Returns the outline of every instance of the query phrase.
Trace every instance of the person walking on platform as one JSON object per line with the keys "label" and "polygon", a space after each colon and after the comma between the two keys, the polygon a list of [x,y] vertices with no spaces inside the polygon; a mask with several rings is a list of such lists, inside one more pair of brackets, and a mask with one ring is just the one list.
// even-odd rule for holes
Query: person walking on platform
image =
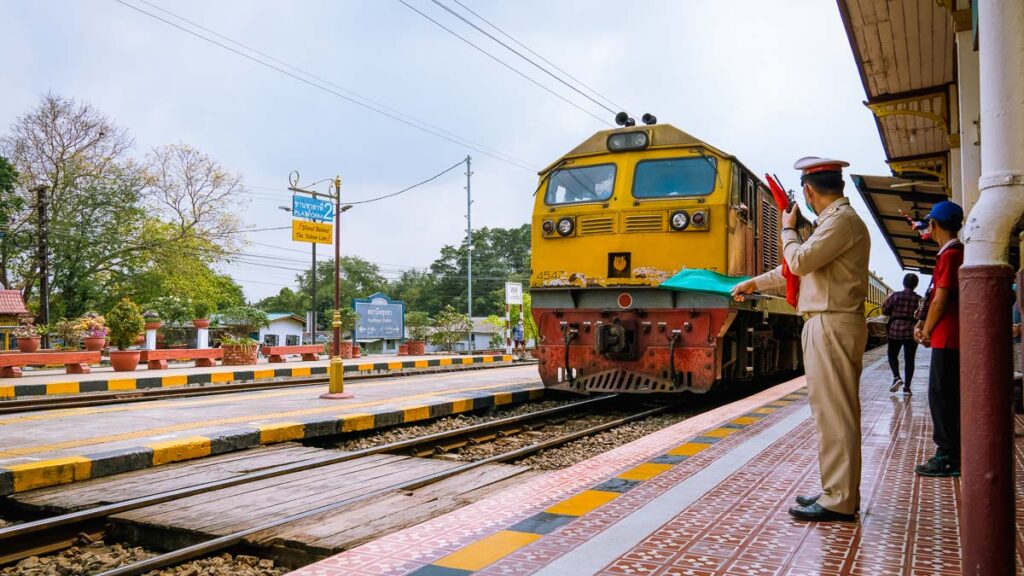
{"label": "person walking on platform", "polygon": [[960,476],[960,377],[958,271],[963,262],[964,247],[957,237],[963,221],[963,208],[952,202],[944,201],[936,204],[925,218],[931,237],[940,247],[930,286],[926,294],[927,310],[915,328],[915,340],[932,348],[929,379],[929,403],[933,425],[933,439],[937,447],[935,455],[925,463],[917,466],[914,471],[920,476],[939,477]]}
{"label": "person walking on platform", "polygon": [[[816,423],[822,491],[819,495],[797,497],[798,506],[789,509],[789,514],[800,521],[854,521],[858,510],[861,469],[861,437],[859,385],[868,333],[863,311],[868,290],[870,239],[867,228],[844,195],[843,167],[850,166],[847,162],[808,156],[797,161],[794,168],[802,171],[801,182],[808,209],[818,217],[816,227],[806,240],[802,240],[798,231],[798,208],[783,213],[781,235],[783,256],[791,271],[801,278],[797,308],[805,320],[802,335],[802,349],[811,410]],[[778,268],[738,284],[732,294],[738,298],[756,291],[778,292],[786,287],[782,269]]]}
{"label": "person walking on platform", "polygon": [[[915,317],[914,316],[922,298],[914,291],[919,281],[917,274],[909,273],[904,276],[903,282],[904,290],[889,295],[882,307],[882,311],[889,319],[887,330],[888,346],[888,360],[893,376],[893,382],[889,389],[890,393],[896,393],[902,386],[904,395],[911,395],[911,383],[914,373],[916,352],[918,344],[914,338]],[[905,379],[900,377],[899,364],[899,355],[901,348],[904,354],[905,372]]]}

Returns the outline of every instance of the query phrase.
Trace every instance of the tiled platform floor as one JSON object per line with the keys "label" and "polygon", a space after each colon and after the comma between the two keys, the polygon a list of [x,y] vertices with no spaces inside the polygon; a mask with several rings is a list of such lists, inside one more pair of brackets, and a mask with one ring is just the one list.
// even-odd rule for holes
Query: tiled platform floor
{"label": "tiled platform floor", "polygon": [[[501,540],[502,534],[515,536],[518,523],[587,488],[591,488],[700,434],[689,420],[565,470],[550,473],[461,510],[383,538],[295,572],[302,576],[320,576],[382,574],[453,575],[587,574],[693,576],[727,575],[862,575],[951,576],[960,573],[959,479],[918,478],[912,468],[933,453],[926,389],[928,351],[921,350],[913,398],[888,394],[889,370],[877,353],[870,360],[861,385],[863,446],[862,515],[858,523],[803,523],[792,520],[786,512],[796,494],[816,493],[819,484],[814,427],[804,399],[797,400],[589,512],[546,533]],[[701,484],[702,475],[737,458],[743,461],[724,480]],[[1018,495],[1024,488],[1024,440],[1017,441]],[[465,551],[483,539],[505,546],[476,547],[477,557],[467,563]],[[705,431],[721,424],[724,420],[702,422]],[[1016,509],[1024,509],[1019,496]]]}

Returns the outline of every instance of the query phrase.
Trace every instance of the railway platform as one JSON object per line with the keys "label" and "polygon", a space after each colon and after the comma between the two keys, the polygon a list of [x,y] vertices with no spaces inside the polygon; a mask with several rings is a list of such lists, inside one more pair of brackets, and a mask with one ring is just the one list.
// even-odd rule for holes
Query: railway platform
{"label": "railway platform", "polygon": [[8,494],[245,449],[261,445],[335,435],[344,432],[369,430],[543,397],[543,389],[533,365],[495,369],[421,374],[410,377],[388,377],[348,382],[345,389],[356,397],[346,400],[326,400],[319,397],[327,389],[324,383],[268,390],[224,393],[213,396],[154,400],[0,415],[0,495]]}
{"label": "railway platform", "polygon": [[[193,363],[181,363],[165,369],[150,370],[142,363],[135,372],[116,372],[108,366],[96,366],[90,374],[65,374],[63,369],[50,369],[34,370],[19,378],[0,378],[0,401],[35,397],[103,392],[118,392],[215,384],[277,380],[326,375],[328,360],[269,363],[261,357],[257,366],[239,366],[196,367]],[[512,355],[478,355],[383,357],[368,357],[343,360],[346,374],[385,374],[404,371],[439,369],[463,366],[511,362]]]}
{"label": "railway platform", "polygon": [[[495,575],[790,575],[950,576],[961,573],[959,512],[962,504],[959,478],[918,478],[913,469],[933,453],[926,387],[928,352],[919,352],[915,396],[889,395],[890,376],[884,359],[876,352],[866,365],[861,387],[863,446],[862,510],[856,523],[806,523],[793,520],[787,513],[797,495],[819,491],[815,430],[802,379],[779,385],[749,398],[690,419],[566,469],[543,474],[463,508],[355,548],[292,573],[297,576],[326,576],[379,574],[428,576]],[[1018,439],[1015,454],[1018,510],[1024,503],[1024,440]],[[1022,514],[1018,514],[1017,561],[1021,566]]]}

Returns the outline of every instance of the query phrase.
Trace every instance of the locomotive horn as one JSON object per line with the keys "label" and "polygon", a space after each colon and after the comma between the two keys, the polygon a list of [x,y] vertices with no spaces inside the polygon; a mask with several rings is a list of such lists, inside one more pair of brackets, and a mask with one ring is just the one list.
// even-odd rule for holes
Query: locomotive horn
{"label": "locomotive horn", "polygon": [[625,111],[623,111],[616,114],[615,119],[616,124],[620,126],[627,126],[630,119],[628,115]]}
{"label": "locomotive horn", "polygon": [[642,121],[647,125],[653,125],[657,123],[657,119],[654,115],[649,113],[645,113],[642,117]]}

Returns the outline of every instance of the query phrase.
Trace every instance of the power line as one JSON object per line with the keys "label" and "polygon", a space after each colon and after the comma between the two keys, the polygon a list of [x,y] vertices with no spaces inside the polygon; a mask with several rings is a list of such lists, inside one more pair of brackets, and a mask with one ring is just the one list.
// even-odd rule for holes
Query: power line
{"label": "power line", "polygon": [[442,127],[437,126],[353,91],[334,82],[300,68],[292,65],[287,62],[259,50],[186,18],[147,0],[136,0],[136,1],[151,7],[242,48],[281,65],[294,71],[309,77],[387,111],[423,125],[440,132],[519,162],[527,165],[528,162],[508,155],[482,144],[460,136]]}
{"label": "power line", "polygon": [[404,0],[397,0],[402,4],[408,8],[434,24],[448,32],[513,72],[549,93],[602,123],[611,126],[608,121],[596,115],[558,93],[512,66],[446,26],[408,3]]}
{"label": "power line", "polygon": [[[618,110],[612,109],[575,87],[547,69],[478,26],[439,0],[431,0],[437,5],[507,49],[562,84],[614,115],[624,109],[618,106]],[[541,58],[546,62],[596,94],[597,92],[584,84],[531,50],[468,8],[457,0],[453,0],[459,5],[524,48]],[[606,100],[616,107],[613,101],[602,96]]]}
{"label": "power line", "polygon": [[360,101],[344,94],[337,90],[310,80],[283,68],[241,51],[169,20],[158,15],[122,0],[113,1],[219,47],[313,87],[371,111],[460,146],[464,146],[494,159],[534,173],[537,169],[502,153],[493,153],[480,146],[469,144],[469,140],[459,137],[448,136],[436,130],[424,127],[397,115]]}
{"label": "power line", "polygon": [[427,179],[399,191],[382,196],[365,200],[349,202],[347,203],[354,205],[370,203],[396,196],[411,190],[434,180],[467,162],[462,160],[457,163],[437,174]]}

